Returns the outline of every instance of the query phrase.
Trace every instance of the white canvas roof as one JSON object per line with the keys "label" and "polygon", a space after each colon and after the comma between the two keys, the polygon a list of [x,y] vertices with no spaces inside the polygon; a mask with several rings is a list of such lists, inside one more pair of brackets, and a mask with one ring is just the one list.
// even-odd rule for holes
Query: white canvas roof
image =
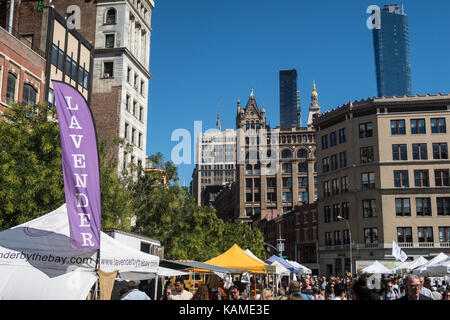
{"label": "white canvas roof", "polygon": [[271,265],[276,267],[276,271],[274,272],[278,275],[283,276],[289,276],[291,272],[286,268],[279,263],[280,262],[274,261]]}
{"label": "white canvas roof", "polygon": [[[31,221],[4,231],[0,232],[0,299],[85,299],[90,289],[95,282],[97,277],[95,271],[97,251],[72,249],[70,245],[68,218],[65,204],[54,211]],[[129,280],[137,280],[148,279],[155,275],[158,271],[159,258],[136,250],[121,243],[101,232],[100,269],[105,272],[118,270],[122,278]]]}
{"label": "white canvas roof", "polygon": [[312,270],[306,267],[295,261],[286,260],[290,263],[295,267],[303,271],[302,272],[302,273],[311,274],[312,272]]}
{"label": "white canvas roof", "polygon": [[361,274],[365,273],[376,274],[391,274],[392,272],[393,271],[389,269],[376,260],[374,263],[365,268],[360,271]]}
{"label": "white canvas roof", "polygon": [[430,266],[427,268],[427,272],[428,276],[442,276],[450,274],[450,257],[449,255],[446,259],[439,262]]}
{"label": "white canvas roof", "polygon": [[449,256],[442,252],[440,254],[430,260],[426,263],[420,266],[415,268],[412,272],[413,274],[422,275],[427,275],[427,268],[436,264],[448,258]]}

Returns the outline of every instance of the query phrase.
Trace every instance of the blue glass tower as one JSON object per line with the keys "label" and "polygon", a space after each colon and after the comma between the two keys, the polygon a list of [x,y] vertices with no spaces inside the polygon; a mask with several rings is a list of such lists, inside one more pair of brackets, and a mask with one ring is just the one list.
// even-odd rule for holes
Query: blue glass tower
{"label": "blue glass tower", "polygon": [[279,75],[280,95],[280,127],[283,129],[290,129],[292,126],[297,127],[301,127],[300,116],[300,95],[297,89],[297,73],[295,69],[290,70],[281,70]]}
{"label": "blue glass tower", "polygon": [[377,82],[378,96],[400,96],[412,94],[411,77],[411,70],[409,44],[408,18],[403,9],[403,7],[401,12],[398,5],[385,5],[381,10],[381,29],[373,28],[373,36],[375,55],[376,74]]}

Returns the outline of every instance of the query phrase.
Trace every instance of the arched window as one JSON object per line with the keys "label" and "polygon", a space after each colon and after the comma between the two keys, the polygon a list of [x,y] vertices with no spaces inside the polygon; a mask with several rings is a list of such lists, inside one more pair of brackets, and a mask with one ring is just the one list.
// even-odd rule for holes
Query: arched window
{"label": "arched window", "polygon": [[254,121],[251,121],[251,129],[255,129],[255,125]]}
{"label": "arched window", "polygon": [[248,120],[246,123],[246,129],[247,131],[250,127],[250,123]]}
{"label": "arched window", "polygon": [[306,149],[300,149],[297,154],[297,158],[308,158],[308,153]]}
{"label": "arched window", "polygon": [[292,151],[288,149],[286,149],[282,151],[282,156],[281,154],[282,159],[291,159],[292,157]]}
{"label": "arched window", "polygon": [[299,163],[298,164],[298,173],[307,173],[308,171],[308,170],[306,162],[301,162]]}
{"label": "arched window", "polygon": [[116,9],[112,8],[108,10],[107,9],[106,16],[106,24],[116,24]]}
{"label": "arched window", "polygon": [[23,89],[22,102],[25,104],[35,104],[36,102],[37,90],[34,89],[34,87],[28,84],[24,84]]}
{"label": "arched window", "polygon": [[256,121],[256,129],[259,130],[260,129],[260,125],[259,121]]}
{"label": "arched window", "polygon": [[15,94],[16,82],[17,78],[14,74],[10,73],[8,73],[7,85],[6,100],[7,101],[14,101],[15,99]]}

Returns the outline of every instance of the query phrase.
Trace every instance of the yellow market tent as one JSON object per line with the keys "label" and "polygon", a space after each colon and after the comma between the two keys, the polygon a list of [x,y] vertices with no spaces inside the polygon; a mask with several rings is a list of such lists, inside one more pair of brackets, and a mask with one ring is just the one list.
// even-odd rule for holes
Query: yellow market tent
{"label": "yellow market tent", "polygon": [[269,273],[273,272],[273,267],[266,264],[252,257],[243,250],[235,243],[231,248],[222,254],[216,257],[204,262],[206,264],[235,269],[245,270],[249,272],[258,273]]}

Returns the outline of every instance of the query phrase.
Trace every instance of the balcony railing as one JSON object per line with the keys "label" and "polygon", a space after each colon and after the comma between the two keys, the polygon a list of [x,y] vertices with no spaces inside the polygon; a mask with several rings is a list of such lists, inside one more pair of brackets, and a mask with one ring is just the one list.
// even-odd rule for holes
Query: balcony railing
{"label": "balcony railing", "polygon": [[[450,242],[407,242],[401,242],[403,243],[398,243],[399,247],[404,248],[412,248],[416,249],[423,248],[450,248]],[[352,250],[371,249],[392,249],[392,243],[354,243],[352,246]],[[319,251],[342,250],[349,250],[349,244],[338,245],[334,245],[330,243],[331,244],[325,244],[325,246],[319,247]]]}
{"label": "balcony railing", "polygon": [[434,247],[434,243],[432,242],[419,242],[419,247]]}

